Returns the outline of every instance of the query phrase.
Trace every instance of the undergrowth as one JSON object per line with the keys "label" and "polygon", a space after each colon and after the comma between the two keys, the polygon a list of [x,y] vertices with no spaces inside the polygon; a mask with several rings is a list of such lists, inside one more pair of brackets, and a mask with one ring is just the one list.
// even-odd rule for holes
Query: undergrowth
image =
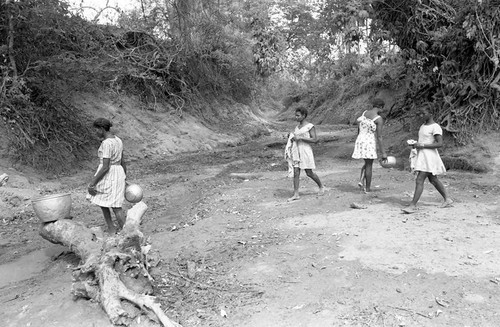
{"label": "undergrowth", "polygon": [[109,91],[118,94],[132,94],[138,96],[147,109],[169,108],[180,117],[183,112],[200,108],[192,102],[198,103],[205,97],[224,97],[244,103],[252,96],[255,82],[251,45],[245,37],[224,27],[224,17],[215,15],[201,17],[196,21],[190,22],[190,34],[174,35],[165,30],[162,39],[157,36],[158,26],[149,27],[139,26],[142,30],[130,30],[125,27],[108,26],[93,24],[70,12],[67,2],[60,0],[36,0],[10,1],[0,0],[0,39],[8,42],[0,47],[0,71],[2,78],[0,85],[0,114],[6,126],[10,157],[15,161],[47,172],[58,173],[69,171],[88,158],[90,147],[95,140],[89,128],[94,117],[88,117],[81,109],[74,106],[71,96],[79,92],[96,93]]}

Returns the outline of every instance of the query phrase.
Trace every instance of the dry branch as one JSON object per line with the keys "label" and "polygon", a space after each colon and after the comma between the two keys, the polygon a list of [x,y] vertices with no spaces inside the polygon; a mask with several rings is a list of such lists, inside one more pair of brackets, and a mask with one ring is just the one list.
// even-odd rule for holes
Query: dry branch
{"label": "dry branch", "polygon": [[128,326],[152,326],[179,327],[180,325],[168,318],[161,308],[158,300],[152,294],[152,279],[147,269],[146,244],[143,234],[139,229],[143,216],[147,209],[145,202],[140,202],[128,211],[125,225],[120,234],[105,238],[96,231],[91,230],[80,223],[69,220],[60,220],[42,225],[40,232],[41,236],[52,243],[64,245],[81,258],[82,264],[76,268],[73,274],[74,280],[72,291],[75,298],[85,298],[92,299],[100,303],[113,324]]}

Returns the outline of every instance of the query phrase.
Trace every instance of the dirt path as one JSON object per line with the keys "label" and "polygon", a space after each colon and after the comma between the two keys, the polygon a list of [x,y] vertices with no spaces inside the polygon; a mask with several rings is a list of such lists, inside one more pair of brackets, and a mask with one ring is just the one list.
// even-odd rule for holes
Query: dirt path
{"label": "dirt path", "polygon": [[[413,176],[407,172],[376,167],[374,173],[375,191],[369,195],[361,193],[355,185],[361,163],[349,160],[354,130],[338,130],[321,136],[326,141],[315,147],[319,176],[330,190],[323,196],[317,196],[314,182],[302,177],[301,200],[287,203],[292,181],[287,178],[280,144],[265,140],[242,146],[204,153],[185,155],[161,162],[131,164],[131,180],[144,186],[149,209],[144,227],[160,260],[153,273],[158,282],[157,289],[170,316],[189,326],[499,326],[500,286],[500,215],[498,208],[499,185],[498,174],[480,175],[452,171],[442,179],[456,203],[453,208],[439,209],[440,196],[430,185],[426,185],[419,213],[403,215],[400,208],[410,200],[413,189]],[[71,300],[71,268],[78,264],[78,259],[64,248],[49,244],[37,234],[37,222],[23,197],[19,206],[26,208],[16,219],[3,222],[0,247],[0,320],[7,326],[110,326],[105,315],[95,303]],[[83,201],[85,190],[81,178],[74,177],[50,186],[51,191],[73,191],[74,217],[91,226],[104,226],[99,210]],[[17,188],[2,188],[4,199],[12,199]],[[367,209],[350,209],[351,202],[360,204]]]}

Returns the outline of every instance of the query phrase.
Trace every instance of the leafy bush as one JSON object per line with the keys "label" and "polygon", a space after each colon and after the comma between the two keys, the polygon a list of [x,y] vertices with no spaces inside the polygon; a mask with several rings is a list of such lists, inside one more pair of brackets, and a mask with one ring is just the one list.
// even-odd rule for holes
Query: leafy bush
{"label": "leafy bush", "polygon": [[81,56],[86,53],[85,45],[89,44],[87,35],[84,31],[85,21],[70,15],[64,2],[53,0],[27,0],[16,2],[0,1],[0,38],[8,41],[8,46],[0,49],[0,57],[5,58],[4,65],[0,66],[4,80],[0,88],[0,115],[7,127],[10,154],[14,160],[43,170],[59,173],[77,165],[85,156],[92,139],[89,135],[88,120],[77,108],[72,107],[66,97],[73,90],[82,85],[78,79],[74,80],[66,74],[79,63]]}
{"label": "leafy bush", "polygon": [[157,102],[167,103],[179,114],[188,109],[192,101],[197,101],[202,98],[225,97],[242,102],[248,101],[252,96],[257,78],[250,39],[251,35],[227,27],[229,19],[214,8],[211,15],[200,15],[189,10],[187,0],[179,4],[183,16],[172,23],[170,12],[166,13],[163,5],[151,8],[149,20],[140,15],[123,16],[121,20],[136,29],[92,24],[71,13],[66,2],[61,0],[26,0],[14,1],[0,0],[0,39],[7,41],[5,46],[0,46],[0,51],[2,82],[0,86],[0,114],[7,125],[10,152],[13,159],[40,169],[57,172],[65,171],[76,165],[84,159],[93,140],[89,132],[90,118],[72,105],[71,94],[83,91],[91,92],[106,89],[118,92],[130,92],[137,95],[155,111]]}
{"label": "leafy bush", "polygon": [[436,118],[448,132],[452,132],[459,142],[464,143],[471,139],[476,133],[483,130],[500,128],[499,111],[500,74],[499,65],[500,51],[497,45],[497,37],[500,33],[500,8],[497,1],[483,1],[433,0],[422,2],[407,0],[387,0],[374,3],[375,16],[380,26],[386,29],[400,48],[406,63],[406,76],[408,83],[407,102],[403,105],[410,108],[427,101],[434,104]]}

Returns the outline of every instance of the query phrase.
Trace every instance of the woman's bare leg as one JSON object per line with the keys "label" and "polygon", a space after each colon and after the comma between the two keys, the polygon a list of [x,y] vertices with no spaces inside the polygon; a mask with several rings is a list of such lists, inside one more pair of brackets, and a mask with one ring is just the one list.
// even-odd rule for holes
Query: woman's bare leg
{"label": "woman's bare leg", "polygon": [[365,166],[364,164],[365,170],[365,179],[366,185],[365,183],[366,190],[365,188],[366,192],[370,192],[371,190],[372,172],[372,168],[374,159],[364,159],[365,161]]}
{"label": "woman's bare leg", "polygon": [[358,181],[358,185],[364,192],[365,188],[365,171],[366,167],[364,164],[361,169],[359,183]]}
{"label": "woman's bare leg", "polygon": [[126,219],[123,209],[120,207],[118,208],[112,208],[115,215],[117,219],[119,229],[120,231],[123,227],[125,223]]}
{"label": "woman's bare leg", "polygon": [[418,174],[415,180],[415,189],[412,201],[409,205],[409,207],[414,208],[416,207],[416,205],[420,198],[423,192],[425,179],[428,177],[429,173],[420,171],[418,171]]}
{"label": "woman's bare leg", "polygon": [[293,186],[294,184],[294,193],[292,197],[287,200],[289,201],[297,200],[300,198],[299,193],[300,174],[300,168],[296,167],[294,167]]}
{"label": "woman's bare leg", "polygon": [[430,182],[442,196],[444,200],[443,207],[449,206],[454,202],[450,199],[449,199],[445,188],[441,181],[439,180],[437,176],[431,174],[428,178]]}
{"label": "woman's bare leg", "polygon": [[108,207],[101,207],[101,209],[103,213],[105,221],[107,225],[109,234],[114,234],[116,233],[116,229],[112,221],[111,213]]}
{"label": "woman's bare leg", "polygon": [[319,193],[322,194],[324,193],[324,189],[323,185],[320,180],[317,174],[312,171],[312,169],[305,169],[306,175],[309,177],[318,185],[319,189]]}

